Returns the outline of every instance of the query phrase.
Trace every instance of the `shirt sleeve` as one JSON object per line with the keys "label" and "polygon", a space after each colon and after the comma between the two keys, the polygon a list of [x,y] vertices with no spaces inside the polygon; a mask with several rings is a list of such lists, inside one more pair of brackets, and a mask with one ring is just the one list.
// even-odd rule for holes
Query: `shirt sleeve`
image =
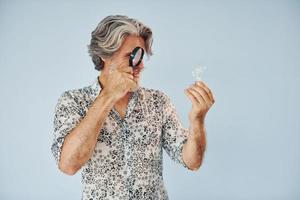
{"label": "shirt sleeve", "polygon": [[182,156],[183,145],[184,145],[187,140],[189,132],[188,129],[187,129],[183,127],[180,119],[177,113],[174,105],[170,100],[170,99],[167,95],[163,93],[162,95],[163,105],[163,116],[162,137],[162,145],[165,150],[172,160],[180,164],[184,167],[190,170],[191,170],[184,162]]}
{"label": "shirt sleeve", "polygon": [[80,121],[82,117],[81,114],[80,109],[72,96],[69,91],[65,91],[60,97],[55,107],[54,117],[53,124],[54,131],[53,134],[53,140],[51,148],[52,153],[55,159],[57,164],[59,163],[62,147],[64,140],[68,133],[70,133],[73,128],[75,128]]}

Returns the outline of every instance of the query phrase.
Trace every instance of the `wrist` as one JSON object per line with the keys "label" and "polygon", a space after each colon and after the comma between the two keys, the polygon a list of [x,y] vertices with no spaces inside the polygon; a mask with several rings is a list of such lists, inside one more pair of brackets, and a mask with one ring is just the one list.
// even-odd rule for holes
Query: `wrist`
{"label": "wrist", "polygon": [[116,100],[114,96],[110,93],[105,90],[102,90],[97,98],[105,99],[103,100],[109,104],[109,105],[113,106],[116,102]]}
{"label": "wrist", "polygon": [[195,118],[190,118],[190,120],[189,120],[191,125],[194,126],[201,127],[205,125],[205,118],[203,117],[199,117]]}

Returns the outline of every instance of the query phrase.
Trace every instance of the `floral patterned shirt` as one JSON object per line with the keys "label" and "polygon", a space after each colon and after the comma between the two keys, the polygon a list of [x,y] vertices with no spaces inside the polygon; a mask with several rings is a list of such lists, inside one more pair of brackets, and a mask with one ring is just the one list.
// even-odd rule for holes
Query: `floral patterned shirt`
{"label": "floral patterned shirt", "polygon": [[[188,130],[183,127],[174,107],[167,95],[159,90],[149,89],[140,86],[130,97],[125,116],[123,120],[116,110],[112,108],[100,131],[94,151],[90,159],[82,166],[81,171],[83,188],[81,200],[86,200],[94,199],[139,200],[143,199],[152,200],[165,200],[169,199],[163,180],[163,156],[162,149],[164,149],[173,161],[190,170],[187,165],[183,162],[182,155],[183,144],[187,141]],[[70,90],[63,92],[58,101],[55,108],[54,119],[54,137],[51,150],[58,165],[63,143],[66,136],[84,117],[92,103],[101,91],[101,87],[98,78],[90,84],[84,88]]]}

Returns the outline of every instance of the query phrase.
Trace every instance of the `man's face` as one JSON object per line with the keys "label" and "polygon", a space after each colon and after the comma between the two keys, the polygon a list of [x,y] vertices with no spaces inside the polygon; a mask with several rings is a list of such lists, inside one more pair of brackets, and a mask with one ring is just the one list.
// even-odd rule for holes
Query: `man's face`
{"label": "man's face", "polygon": [[[124,40],[119,50],[113,54],[113,56],[105,61],[105,70],[109,70],[109,68],[112,63],[116,63],[127,62],[127,65],[129,65],[129,61],[130,55],[133,49],[138,46],[143,48],[145,52],[145,45],[144,41],[141,37],[133,36],[127,36]],[[144,61],[143,61],[136,67],[135,67],[133,71],[134,80],[139,86],[141,72],[144,68]]]}

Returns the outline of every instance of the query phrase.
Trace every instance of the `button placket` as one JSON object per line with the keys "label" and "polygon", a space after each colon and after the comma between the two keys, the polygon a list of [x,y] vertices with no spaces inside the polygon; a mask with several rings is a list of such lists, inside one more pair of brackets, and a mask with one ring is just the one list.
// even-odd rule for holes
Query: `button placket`
{"label": "button placket", "polygon": [[122,120],[121,126],[122,132],[122,137],[123,141],[122,141],[124,149],[125,168],[126,174],[126,186],[128,190],[129,196],[130,196],[131,187],[133,187],[129,184],[131,183],[132,167],[130,163],[131,161],[131,151],[130,144],[131,132],[129,128],[128,129],[128,124],[126,120]]}

